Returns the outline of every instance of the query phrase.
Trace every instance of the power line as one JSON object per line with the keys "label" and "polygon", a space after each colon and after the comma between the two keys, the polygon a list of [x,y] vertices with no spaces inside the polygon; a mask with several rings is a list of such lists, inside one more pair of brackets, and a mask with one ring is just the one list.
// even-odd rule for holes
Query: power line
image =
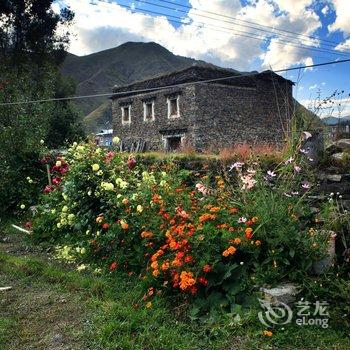
{"label": "power line", "polygon": [[[190,6],[177,3],[175,0],[171,1],[163,0],[158,0],[158,1],[178,6],[184,8],[190,9],[207,13],[236,21],[260,26],[261,27],[272,29],[274,31],[279,31],[291,34],[305,37],[310,39],[317,40],[333,44],[333,46],[340,44],[338,43],[330,40],[317,38],[317,37],[288,30],[281,28],[276,28],[271,26],[260,24],[256,22],[246,20],[242,19],[238,19],[234,17],[206,10],[204,10],[196,8]],[[142,2],[144,1],[142,0],[138,0]]]}
{"label": "power line", "polygon": [[[233,17],[230,21],[199,14],[195,14],[197,16],[217,21],[228,23],[234,25],[239,25],[239,26],[268,33],[269,34],[278,35],[289,39],[289,42],[292,38],[294,43],[298,43],[302,44],[295,36],[304,36],[300,33],[292,32],[293,36],[286,34],[280,34],[270,30],[258,28],[254,26],[243,24],[234,23],[233,21],[239,21]],[[188,11],[179,9],[172,7],[167,6],[144,0],[139,0],[139,2],[171,10],[183,13],[188,14]],[[321,43],[322,45],[331,47],[333,49],[335,45],[339,45],[337,43],[333,44]],[[314,40],[323,41],[323,40],[315,37],[307,36],[310,39]],[[206,12],[206,11],[201,10],[187,6],[186,8],[193,9],[197,11],[201,11]],[[212,13],[218,16],[223,16],[223,15],[216,13]],[[180,4],[176,3],[172,3],[174,5],[180,6]],[[162,2],[171,3],[167,1],[166,1]],[[249,32],[248,32],[250,34],[254,34]],[[159,0],[157,1],[163,1]],[[347,51],[342,51],[345,52]]]}
{"label": "power line", "polygon": [[[258,75],[262,73],[247,73],[245,74],[241,74],[218,78],[189,82],[150,88],[130,90],[121,92],[115,92],[90,95],[74,96],[70,97],[56,98],[37,100],[10,102],[0,103],[0,106],[17,105],[48,102],[59,101],[76,100],[80,99],[101,97],[114,96],[120,96],[129,94],[134,93],[145,93],[145,92],[161,90],[168,88],[179,87],[190,85],[208,83],[220,81],[231,80],[244,77],[253,77]],[[350,62],[350,59],[345,59],[343,60],[333,61],[295,67],[276,70],[272,73],[280,73],[289,71],[298,70],[323,66],[334,64],[338,64],[348,62]]]}
{"label": "power line", "polygon": [[[255,33],[246,32],[226,27],[212,25],[208,23],[199,22],[197,23],[201,25],[194,25],[199,28],[209,26],[215,28],[220,28],[227,29],[230,31],[224,30],[207,28],[209,29],[220,32],[232,34],[242,37],[246,37],[255,40],[262,41],[266,40],[266,37],[257,37]],[[346,53],[325,49],[317,48],[302,44],[296,45],[295,42],[287,41],[278,39],[279,41],[274,43],[279,45],[286,46],[286,44],[293,47],[299,48],[299,49],[325,53],[347,57],[350,57]],[[155,11],[142,9],[137,7],[121,4],[118,3],[118,6],[126,8],[136,12],[135,10],[149,14],[153,14],[161,16],[165,16],[169,22],[177,23],[183,25],[189,26],[194,24],[183,22],[183,18],[176,16],[167,14]],[[105,5],[113,5],[110,3],[103,0],[95,0]],[[173,20],[168,18],[170,17],[175,18],[180,20]],[[96,5],[95,3],[91,3],[92,5]],[[236,34],[238,33],[244,33],[242,34]],[[281,43],[286,43],[284,45]]]}

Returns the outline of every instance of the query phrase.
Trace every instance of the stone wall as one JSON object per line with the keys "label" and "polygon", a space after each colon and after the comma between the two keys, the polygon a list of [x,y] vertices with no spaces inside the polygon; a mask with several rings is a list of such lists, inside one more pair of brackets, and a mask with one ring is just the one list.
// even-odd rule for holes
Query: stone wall
{"label": "stone wall", "polygon": [[[112,100],[112,108],[114,127],[114,134],[119,136],[128,148],[132,142],[142,139],[146,141],[146,150],[164,150],[166,138],[172,135],[177,136],[184,136],[182,140],[184,144],[199,151],[209,150],[214,151],[222,148],[229,147],[236,143],[246,142],[252,144],[257,143],[282,144],[291,112],[292,94],[292,87],[290,83],[276,83],[274,86],[270,80],[256,79],[255,87],[230,86],[217,83],[188,85],[187,87],[166,89]],[[169,119],[167,113],[167,95],[179,96],[180,117]],[[149,121],[144,121],[143,112],[143,101],[154,99],[155,120]],[[122,124],[121,106],[126,103],[131,103],[131,122],[128,126]]]}
{"label": "stone wall", "polygon": [[[185,135],[184,142],[189,144],[193,144],[193,131],[195,112],[196,107],[195,103],[194,86],[188,86],[180,89],[166,89],[159,91],[131,96],[126,98],[114,99],[112,103],[112,109],[114,134],[119,136],[128,148],[131,143],[141,139],[146,141],[146,150],[164,150],[164,138],[170,135],[171,133]],[[167,96],[172,94],[179,97],[179,105],[180,117],[169,119],[167,113]],[[154,100],[154,120],[144,121],[143,100]],[[131,121],[130,125],[122,125],[121,104],[131,102]]]}
{"label": "stone wall", "polygon": [[197,110],[195,126],[195,145],[197,149],[210,149],[214,151],[218,149],[232,146],[233,144],[245,142],[251,144],[261,143],[276,144],[281,144],[284,140],[284,131],[288,126],[288,121],[291,114],[291,102],[292,100],[291,89],[285,94],[280,92],[277,95],[277,101],[271,84],[261,83],[255,88],[232,87],[217,84],[205,85],[196,85],[195,89]]}

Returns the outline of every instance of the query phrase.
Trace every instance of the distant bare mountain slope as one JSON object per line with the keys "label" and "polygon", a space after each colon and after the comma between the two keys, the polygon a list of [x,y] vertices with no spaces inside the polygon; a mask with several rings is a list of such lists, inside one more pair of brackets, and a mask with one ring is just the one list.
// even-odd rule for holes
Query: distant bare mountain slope
{"label": "distant bare mountain slope", "polygon": [[[73,78],[77,83],[77,95],[85,95],[105,93],[111,92],[114,85],[122,85],[152,77],[160,74],[167,73],[189,67],[194,64],[201,65],[211,65],[205,62],[196,60],[189,58],[175,55],[160,45],[153,42],[148,43],[134,42],[128,42],[117,47],[85,56],[76,56],[72,54],[68,54],[61,68],[62,74]],[[99,98],[83,99],[76,102],[79,108],[83,111],[84,115],[89,115],[85,119],[88,131],[94,131],[99,128],[105,127],[104,123],[107,122],[111,114],[108,110],[110,104],[106,102],[107,98]]]}

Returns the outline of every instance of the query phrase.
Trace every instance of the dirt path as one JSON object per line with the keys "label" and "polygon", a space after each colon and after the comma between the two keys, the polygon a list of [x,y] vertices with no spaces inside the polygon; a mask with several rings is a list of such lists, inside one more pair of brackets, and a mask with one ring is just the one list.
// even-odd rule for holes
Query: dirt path
{"label": "dirt path", "polygon": [[12,286],[10,290],[0,292],[0,349],[6,350],[49,349],[61,350],[72,349],[88,349],[87,344],[84,344],[84,335],[88,330],[86,302],[80,292],[66,292],[60,284],[52,283],[41,276],[31,275],[30,271],[31,265],[48,263],[50,259],[47,254],[25,244],[19,235],[0,235],[0,287]]}

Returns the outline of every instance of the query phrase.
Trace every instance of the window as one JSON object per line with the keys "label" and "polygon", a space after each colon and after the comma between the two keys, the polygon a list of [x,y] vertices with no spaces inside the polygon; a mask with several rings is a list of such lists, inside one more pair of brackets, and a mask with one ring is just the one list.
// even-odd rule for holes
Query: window
{"label": "window", "polygon": [[167,103],[168,101],[168,118],[173,118],[180,117],[179,108],[179,97],[174,97],[176,98],[171,97],[173,98],[168,98]]}
{"label": "window", "polygon": [[130,124],[131,122],[131,105],[127,105],[129,106],[124,106],[121,108],[122,112],[122,124]]}
{"label": "window", "polygon": [[154,116],[154,102],[152,101],[148,102],[144,102],[144,121],[151,121],[155,119]]}

